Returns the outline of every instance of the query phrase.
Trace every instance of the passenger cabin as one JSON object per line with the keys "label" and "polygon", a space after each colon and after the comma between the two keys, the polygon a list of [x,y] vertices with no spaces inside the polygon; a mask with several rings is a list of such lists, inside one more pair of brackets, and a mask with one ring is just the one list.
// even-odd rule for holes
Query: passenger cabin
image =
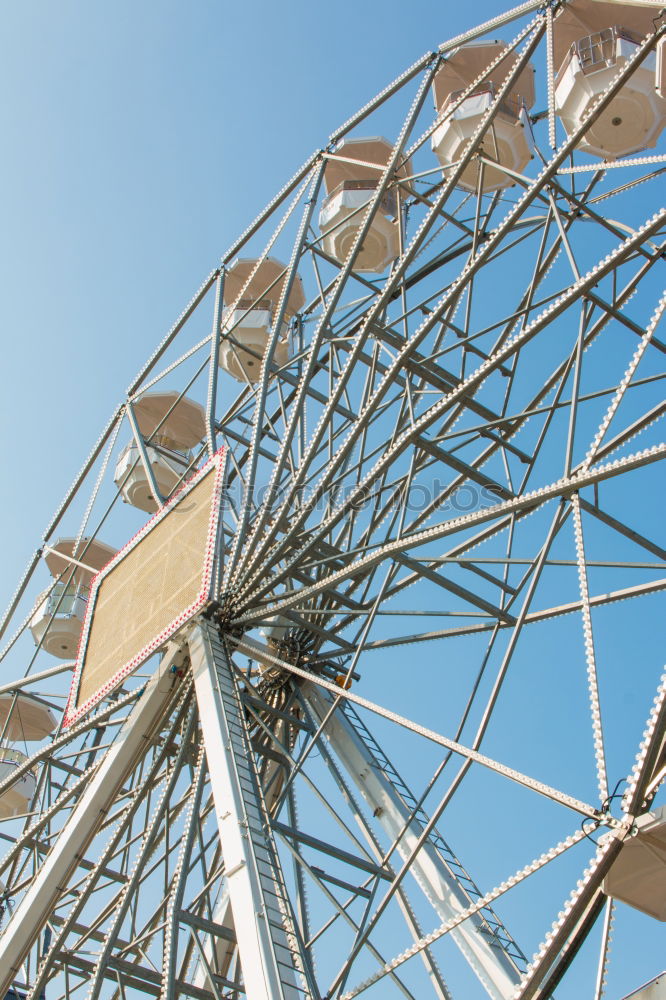
{"label": "passenger cabin", "polygon": [[[238,259],[225,276],[223,298],[224,309],[221,326],[222,338],[219,354],[219,365],[238,381],[254,383],[260,379],[262,365],[285,284],[287,266],[274,258],[268,257],[259,263],[256,259]],[[271,362],[279,368],[287,364],[291,356],[289,337],[289,322],[304,305],[305,299],[301,279],[297,274],[286,299],[281,327]]]}
{"label": "passenger cabin", "polygon": [[666,921],[666,805],[639,817],[636,822],[637,834],[625,842],[619,855],[606,877],[602,886],[605,893],[661,921]]}
{"label": "passenger cabin", "polygon": [[[134,413],[140,434],[144,440],[145,453],[159,491],[165,500],[190,472],[192,461],[191,450],[202,440],[206,432],[204,408],[195,402],[173,391],[143,395],[134,405]],[[137,442],[132,440],[122,452],[116,465],[114,480],[125,502],[146,512],[153,513],[159,508]]]}
{"label": "passenger cabin", "polygon": [[[319,226],[323,236],[322,245],[325,252],[341,264],[347,259],[364,219],[366,207],[373,198],[379,182],[392,153],[392,145],[385,139],[380,137],[344,139],[327,162],[324,174],[326,194],[319,216]],[[401,197],[397,181],[408,177],[412,167],[408,161],[398,167],[395,178],[384,194],[372,218],[369,229],[357,254],[353,267],[358,272],[382,273],[400,253],[398,219]]]}
{"label": "passenger cabin", "polygon": [[[555,17],[553,35],[554,62],[557,69],[554,94],[556,112],[569,136],[577,130],[597,100],[608,88],[614,77],[635,53],[645,35],[653,30],[658,8],[653,4],[609,2],[605,0],[571,0]],[[638,65],[609,104],[592,123],[578,144],[579,149],[608,161],[655,146],[666,120],[666,104],[657,65],[657,53],[653,50]]]}
{"label": "passenger cabin", "polygon": [[[0,695],[0,784],[10,779],[27,760],[27,755],[22,751],[12,747],[11,743],[41,741],[53,732],[56,726],[56,719],[48,705],[39,698],[19,692],[7,692]],[[36,776],[32,770],[27,770],[0,794],[0,820],[23,814],[28,810],[36,787]]]}
{"label": "passenger cabin", "polygon": [[94,575],[116,554],[116,550],[101,542],[84,537],[77,546],[76,539],[69,538],[59,539],[44,558],[52,576],[57,579],[55,585],[40,596],[38,606],[30,622],[30,628],[34,641],[50,654],[62,659],[71,659],[76,656],[85,613],[90,584]]}
{"label": "passenger cabin", "polygon": [[[492,41],[461,46],[454,51],[437,73],[433,82],[434,99],[438,116],[444,118],[432,134],[431,147],[448,174],[463,155],[485,114],[495,101],[499,89],[515,63],[516,56],[502,41]],[[480,179],[482,192],[496,191],[513,185],[516,181],[509,171],[522,173],[533,155],[533,145],[527,115],[535,100],[534,69],[529,63],[520,73],[514,85],[502,100],[484,134],[477,153],[463,171],[457,184],[465,190],[477,191]],[[462,97],[472,84],[505,51],[506,55],[467,96]]]}
{"label": "passenger cabin", "polygon": [[636,990],[625,996],[622,1000],[666,1000],[666,970],[661,973]]}

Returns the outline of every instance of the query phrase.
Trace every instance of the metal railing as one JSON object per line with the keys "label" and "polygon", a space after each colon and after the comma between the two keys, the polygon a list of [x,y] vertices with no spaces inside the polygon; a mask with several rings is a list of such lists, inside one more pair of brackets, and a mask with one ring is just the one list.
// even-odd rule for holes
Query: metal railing
{"label": "metal railing", "polygon": [[[511,93],[506,95],[499,103],[498,112],[514,120],[518,119],[522,110],[526,108],[526,102],[520,94]],[[496,97],[498,91],[492,82],[487,82],[474,89],[472,93],[468,95],[457,110],[462,111],[467,103],[477,97],[489,96],[493,101]],[[442,106],[441,111],[445,112],[449,107],[459,100],[465,90],[463,89],[450,93]]]}
{"label": "metal railing", "polygon": [[6,747],[0,747],[0,763],[8,763],[16,765],[17,767],[23,764],[27,758],[26,755],[19,751]]}
{"label": "metal railing", "polygon": [[78,602],[82,602],[85,607],[89,594],[89,585],[70,583],[66,584],[61,580],[51,588],[38,596],[39,610],[46,604],[46,614],[62,617],[69,616],[83,609],[77,607]]}
{"label": "metal railing", "polygon": [[242,309],[243,310],[265,310],[271,313],[271,318],[274,311],[276,304],[275,300],[267,299],[260,299],[256,300],[250,297],[246,297],[239,300],[234,306],[234,310]]}
{"label": "metal railing", "polygon": [[641,39],[636,33],[620,25],[614,25],[581,38],[572,44],[565,58],[556,75],[555,81],[557,85],[566,71],[573,58],[577,58],[583,74],[593,73],[603,68],[615,66],[617,58],[617,39],[623,39],[636,45],[640,44]]}
{"label": "metal railing", "polygon": [[[378,180],[362,180],[346,179],[339,184],[327,195],[322,204],[322,209],[325,209],[338,194],[343,191],[375,191],[378,185]],[[386,191],[380,202],[379,209],[394,218],[397,218],[397,198],[394,191]],[[382,165],[378,165],[380,170]]]}
{"label": "metal railing", "polygon": [[[167,459],[175,462],[180,465],[189,466],[192,458],[191,452],[187,450],[178,450],[172,447],[172,440],[161,435],[156,435],[146,440],[146,446]],[[119,464],[132,449],[139,450],[135,441],[130,441],[122,451],[118,459]]]}

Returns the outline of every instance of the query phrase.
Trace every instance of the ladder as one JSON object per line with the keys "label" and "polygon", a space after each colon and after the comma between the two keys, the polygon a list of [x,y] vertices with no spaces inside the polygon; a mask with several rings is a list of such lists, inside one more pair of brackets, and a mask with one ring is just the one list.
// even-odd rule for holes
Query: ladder
{"label": "ladder", "polygon": [[[425,829],[430,820],[412,792],[350,702],[345,701],[338,708],[346,717],[365,746],[377,770],[383,773],[393,786],[417,822]],[[523,972],[527,963],[526,957],[493,909],[488,904],[479,911],[480,923],[479,930],[487,939],[490,946],[504,952],[519,972]],[[483,895],[472,878],[439,831],[434,826],[429,834],[429,841],[462,890],[471,905],[477,902]]]}

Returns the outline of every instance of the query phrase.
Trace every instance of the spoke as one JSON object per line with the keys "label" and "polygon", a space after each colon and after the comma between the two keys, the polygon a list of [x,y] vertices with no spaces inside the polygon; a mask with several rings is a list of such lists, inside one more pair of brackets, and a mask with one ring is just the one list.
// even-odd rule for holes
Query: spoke
{"label": "spoke", "polygon": [[502,896],[506,892],[559,856],[583,839],[584,834],[578,831],[511,876],[454,919],[445,922],[415,945],[397,957],[383,969],[351,991],[344,993],[340,1000],[350,1000],[361,993],[395,968],[407,961],[421,950],[451,931],[462,922]]}
{"label": "spoke", "polygon": [[431,730],[364,698],[342,689],[337,685],[272,655],[270,651],[246,639],[236,640],[237,649],[249,655],[258,656],[301,678],[312,681],[337,697],[349,701],[362,707],[432,741],[472,762],[478,763],[491,770],[576,811],[591,818],[599,818],[599,811],[592,806],[532,778],[491,758]]}
{"label": "spoke", "polygon": [[[660,460],[666,455],[666,445],[659,445],[603,466],[598,466],[586,473],[580,473],[515,499],[480,512],[451,520],[427,530],[406,535],[380,548],[375,552],[351,563],[344,570],[330,574],[315,584],[305,588],[267,606],[266,613],[273,614],[293,606],[326,589],[330,585],[354,576],[360,571],[382,562],[389,556],[411,548],[500,517],[505,513],[516,513],[526,510],[533,510],[549,500],[563,497],[585,487],[619,475],[623,472]],[[252,616],[243,616],[238,619],[239,624],[252,620]]]}
{"label": "spoke", "polygon": [[606,973],[611,936],[614,911],[614,901],[610,897],[606,902],[598,971],[594,1000],[602,1000],[605,990]]}
{"label": "spoke", "polygon": [[[656,215],[641,229],[637,235],[624,243],[602,263],[592,270],[555,304],[551,305],[546,313],[508,341],[494,356],[491,361],[485,362],[458,389],[428,409],[419,419],[412,429],[405,432],[375,465],[371,471],[347,499],[329,518],[324,520],[317,533],[311,536],[310,547],[356,504],[361,503],[374,482],[396,456],[422,431],[426,430],[456,398],[476,387],[487,378],[490,372],[515,352],[524,343],[533,337],[546,323],[551,322],[555,314],[563,311],[580,294],[611,270],[615,263],[643,241],[647,235],[657,231],[666,219],[666,211]],[[394,367],[402,357],[402,352],[381,383],[387,387]],[[310,506],[319,498],[327,478],[326,476],[311,500]],[[288,574],[290,562],[284,571],[273,582],[278,582]],[[379,387],[372,398],[376,401],[380,392]],[[361,426],[364,417],[360,414],[357,427]],[[368,406],[366,420],[372,408]],[[297,524],[306,516],[301,515]]]}
{"label": "spoke", "polygon": [[581,601],[582,621],[591,717],[598,785],[601,802],[605,801],[608,795],[607,772],[600,701],[599,696],[597,670],[587,578],[586,562],[580,506],[578,494],[573,494],[572,499],[573,518]]}

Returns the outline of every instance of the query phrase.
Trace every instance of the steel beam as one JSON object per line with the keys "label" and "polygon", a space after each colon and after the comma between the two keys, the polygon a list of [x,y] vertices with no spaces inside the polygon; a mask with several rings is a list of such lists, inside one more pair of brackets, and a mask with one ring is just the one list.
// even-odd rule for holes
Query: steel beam
{"label": "steel beam", "polygon": [[195,625],[188,640],[196,693],[225,867],[225,873],[246,991],[251,1000],[301,1000],[305,997],[319,1000],[307,981],[306,964],[297,936],[254,762],[247,725],[233,668],[215,630],[203,621]]}
{"label": "steel beam", "polygon": [[[337,708],[327,721],[324,735],[378,821],[403,859],[408,859],[423,832],[421,824],[411,815],[411,811],[343,711]],[[520,974],[515,963],[502,948],[498,939],[490,940],[487,924],[476,914],[452,930],[450,934],[493,1000],[507,1000],[514,995]],[[410,865],[413,876],[443,922],[455,917],[470,905],[470,898],[443,860],[431,841],[427,839]],[[327,718],[334,699],[315,684],[306,681],[301,693],[319,724]]]}
{"label": "steel beam", "polygon": [[156,672],[138,701],[58,837],[0,939],[0,995],[4,996],[19,972],[23,961],[61,894],[63,885],[76,868],[87,847],[104,821],[113,801],[142,754],[172,695],[175,675],[170,673],[170,666],[182,656],[180,647],[171,643]]}

